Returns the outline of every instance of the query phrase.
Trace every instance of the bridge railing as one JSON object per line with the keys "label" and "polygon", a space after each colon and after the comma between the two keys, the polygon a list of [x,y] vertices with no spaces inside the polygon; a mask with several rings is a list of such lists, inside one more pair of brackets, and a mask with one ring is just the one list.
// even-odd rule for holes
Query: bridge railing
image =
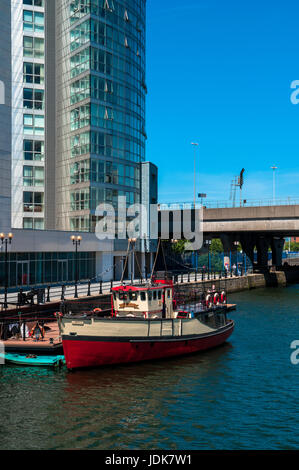
{"label": "bridge railing", "polygon": [[293,198],[289,197],[284,199],[274,199],[246,200],[242,200],[241,205],[239,201],[234,203],[233,201],[203,201],[202,204],[198,202],[194,206],[194,202],[184,202],[162,203],[158,204],[158,208],[163,211],[164,210],[180,210],[195,209],[193,208],[199,209],[202,207],[210,209],[215,208],[226,208],[249,207],[257,207],[280,206],[299,205],[299,198]]}

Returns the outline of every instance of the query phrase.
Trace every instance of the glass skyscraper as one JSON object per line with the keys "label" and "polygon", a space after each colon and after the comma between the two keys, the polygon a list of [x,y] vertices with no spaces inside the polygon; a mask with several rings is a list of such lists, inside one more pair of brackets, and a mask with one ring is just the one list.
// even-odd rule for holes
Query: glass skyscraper
{"label": "glass skyscraper", "polygon": [[145,66],[145,0],[61,0],[57,2],[46,2],[46,77],[48,125],[46,123],[46,172],[47,228],[56,228],[77,231],[93,231],[97,220],[95,213],[96,207],[103,202],[111,203],[116,209],[118,196],[126,196],[127,205],[141,202],[141,170],[145,157],[146,130],[145,125],[145,99],[146,95]]}
{"label": "glass skyscraper", "polygon": [[[0,39],[0,120],[2,131],[0,138],[1,169],[0,173],[1,229],[3,233],[13,232],[13,242],[9,247],[9,285],[14,286],[73,281],[75,272],[73,246],[69,236],[75,232],[93,232],[96,222],[96,209],[99,203],[108,202],[116,208],[118,196],[123,196],[128,205],[141,202],[147,207],[157,202],[157,166],[145,161],[145,102],[146,92],[145,69],[145,0],[2,0]],[[100,240],[92,233],[84,233],[80,257],[79,279],[120,279],[127,250],[123,227],[118,240]],[[142,239],[135,247],[139,262],[128,265],[128,278],[140,267],[150,272],[155,248],[149,237],[151,218],[149,212],[133,227]],[[2,252],[0,263],[0,288],[5,278],[5,260]]]}

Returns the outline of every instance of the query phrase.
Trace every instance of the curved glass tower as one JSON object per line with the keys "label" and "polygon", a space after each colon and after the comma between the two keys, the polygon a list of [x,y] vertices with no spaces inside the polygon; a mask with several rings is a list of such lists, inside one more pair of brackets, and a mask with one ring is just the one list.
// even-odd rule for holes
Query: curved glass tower
{"label": "curved glass tower", "polygon": [[[141,165],[145,158],[145,98],[146,94],[145,71],[145,0],[61,0],[48,7],[48,23],[47,34],[56,36],[55,51],[48,50],[48,90],[47,102],[49,113],[54,112],[56,124],[53,129],[48,129],[46,140],[48,167],[48,175],[55,171],[55,191],[48,185],[47,192],[49,210],[48,225],[75,231],[93,231],[96,223],[95,211],[98,204],[104,202],[111,203],[116,209],[118,196],[125,196],[128,205],[141,201]],[[51,92],[51,69],[55,84]],[[51,32],[53,21],[55,15],[56,30]]]}

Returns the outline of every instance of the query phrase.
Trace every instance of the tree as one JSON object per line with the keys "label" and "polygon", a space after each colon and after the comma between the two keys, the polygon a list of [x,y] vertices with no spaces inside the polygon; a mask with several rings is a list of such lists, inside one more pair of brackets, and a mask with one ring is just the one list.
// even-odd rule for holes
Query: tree
{"label": "tree", "polygon": [[210,248],[210,252],[213,253],[223,253],[223,247],[222,243],[220,239],[213,239]]}
{"label": "tree", "polygon": [[185,240],[181,239],[182,240],[177,240],[172,246],[172,250],[177,254],[183,254],[186,249],[186,244],[189,243]]}

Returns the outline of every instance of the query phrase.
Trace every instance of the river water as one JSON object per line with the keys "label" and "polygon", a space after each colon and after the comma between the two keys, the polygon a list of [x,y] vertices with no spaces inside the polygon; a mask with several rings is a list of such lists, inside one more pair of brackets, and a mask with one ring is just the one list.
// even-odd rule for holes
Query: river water
{"label": "river water", "polygon": [[238,304],[237,310],[229,315],[236,321],[236,328],[228,343],[214,350],[186,357],[136,365],[112,367],[86,371],[68,372],[64,369],[55,371],[38,368],[25,368],[17,366],[0,366],[0,449],[56,449],[155,450],[256,449],[297,449],[299,445],[299,366],[291,362],[291,343],[299,338],[299,285],[280,289],[260,289],[231,295],[229,301]]}

